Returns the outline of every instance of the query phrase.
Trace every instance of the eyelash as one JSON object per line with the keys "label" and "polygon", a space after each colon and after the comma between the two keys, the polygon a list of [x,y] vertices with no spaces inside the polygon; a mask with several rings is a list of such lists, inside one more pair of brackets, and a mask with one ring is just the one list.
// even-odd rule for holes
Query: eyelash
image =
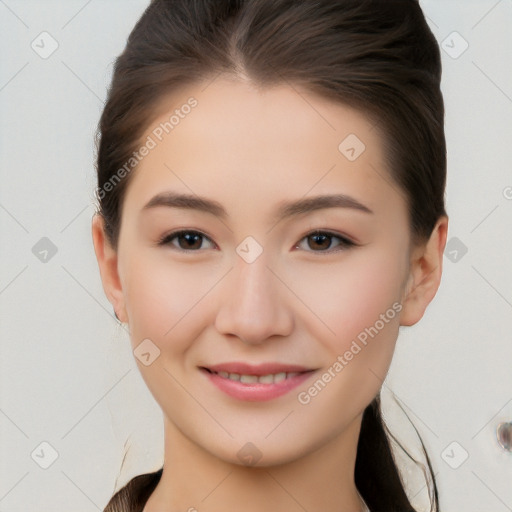
{"label": "eyelash", "polygon": [[[312,250],[305,250],[308,252],[330,254],[348,249],[357,245],[356,243],[346,237],[334,232],[322,230],[313,230],[301,238],[294,248],[298,246],[304,240],[313,236],[326,236],[330,238],[338,238],[340,242],[337,247],[339,249],[329,249],[316,251]],[[209,237],[200,231],[192,230],[179,230],[165,235],[159,239],[157,244],[158,246],[171,245],[170,242],[181,235],[188,234],[198,235],[208,240],[213,243]],[[173,249],[183,252],[200,252],[202,249],[183,249],[179,247],[173,246]]]}

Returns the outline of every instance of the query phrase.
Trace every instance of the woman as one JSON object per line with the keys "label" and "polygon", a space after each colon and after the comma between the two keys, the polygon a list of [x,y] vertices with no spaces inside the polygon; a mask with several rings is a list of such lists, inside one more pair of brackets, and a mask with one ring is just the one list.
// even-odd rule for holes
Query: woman
{"label": "woman", "polygon": [[[440,53],[416,0],[346,0],[154,0],[138,22],[115,66],[112,84],[99,127],[97,213],[93,220],[93,239],[104,288],[119,320],[128,324],[134,353],[143,378],[164,413],[164,468],[135,478],[112,497],[105,511],[264,511],[413,511],[396,466],[380,411],[380,388],[392,359],[399,328],[417,323],[439,287],[448,220],[444,205],[446,158]],[[437,488],[433,480],[432,508],[438,510]]]}

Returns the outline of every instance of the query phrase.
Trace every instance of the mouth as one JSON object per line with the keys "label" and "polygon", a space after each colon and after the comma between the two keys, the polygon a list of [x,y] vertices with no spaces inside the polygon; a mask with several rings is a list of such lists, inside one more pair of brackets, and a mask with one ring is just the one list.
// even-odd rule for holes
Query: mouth
{"label": "mouth", "polygon": [[224,371],[215,372],[207,368],[204,369],[208,372],[214,374],[226,379],[244,384],[257,384],[255,383],[269,385],[281,382],[292,378],[304,372],[285,372],[271,373],[263,375],[243,374]]}
{"label": "mouth", "polygon": [[254,366],[243,363],[225,363],[219,365],[198,367],[215,386],[226,394],[239,400],[256,401],[271,400],[287,393],[310,377],[316,370],[294,365],[285,365],[273,363]]}

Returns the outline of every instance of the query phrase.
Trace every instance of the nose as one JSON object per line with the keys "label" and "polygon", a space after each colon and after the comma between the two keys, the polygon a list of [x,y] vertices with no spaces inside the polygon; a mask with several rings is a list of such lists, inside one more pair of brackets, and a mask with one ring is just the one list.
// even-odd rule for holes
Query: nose
{"label": "nose", "polygon": [[217,330],[222,334],[236,336],[247,344],[260,344],[269,338],[275,336],[287,336],[293,331],[293,315],[288,303],[289,297],[285,286],[276,276],[276,271],[269,268],[267,259],[264,251],[255,261],[248,263],[237,256],[234,267],[227,275],[222,286],[220,304],[216,317],[215,325]]}

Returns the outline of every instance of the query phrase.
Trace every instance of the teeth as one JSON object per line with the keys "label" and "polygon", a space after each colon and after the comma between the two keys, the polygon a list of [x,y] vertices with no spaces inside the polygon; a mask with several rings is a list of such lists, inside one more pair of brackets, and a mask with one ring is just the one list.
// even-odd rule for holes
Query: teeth
{"label": "teeth", "polygon": [[301,372],[282,372],[275,374],[270,374],[259,376],[253,375],[249,375],[233,373],[229,373],[224,371],[219,371],[221,372],[217,372],[219,376],[235,381],[239,381],[244,384],[255,384],[253,383],[269,384],[278,383],[287,379],[297,376]]}
{"label": "teeth", "polygon": [[258,376],[252,375],[240,375],[240,382],[244,384],[250,384],[258,382]]}
{"label": "teeth", "polygon": [[266,384],[272,384],[274,381],[274,375],[270,374],[268,375],[264,375],[259,377],[258,381],[261,383]]}
{"label": "teeth", "polygon": [[286,379],[286,373],[284,372],[283,372],[276,374],[274,377],[274,383],[279,382],[280,382]]}

